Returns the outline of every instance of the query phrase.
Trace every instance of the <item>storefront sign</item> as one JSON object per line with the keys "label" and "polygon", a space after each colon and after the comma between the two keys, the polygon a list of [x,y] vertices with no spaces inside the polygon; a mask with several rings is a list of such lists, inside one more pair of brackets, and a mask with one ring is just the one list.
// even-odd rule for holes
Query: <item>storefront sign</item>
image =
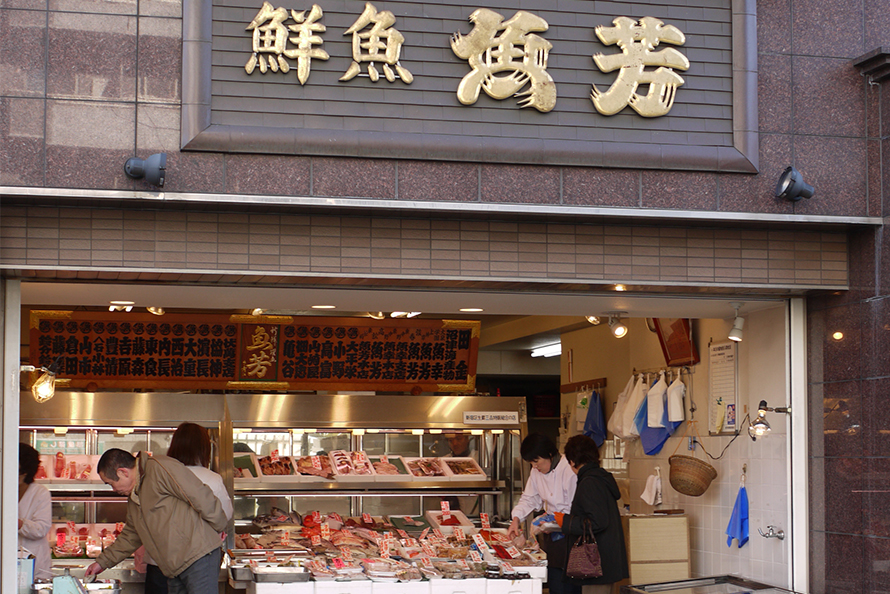
{"label": "storefront sign", "polygon": [[490,425],[519,424],[519,415],[518,411],[495,411],[491,412],[469,411],[463,411],[463,423],[470,425]]}
{"label": "storefront sign", "polygon": [[53,311],[31,311],[30,361],[36,366],[48,366],[57,361],[57,381],[60,387],[103,389],[112,388],[150,389],[154,388],[266,390],[317,389],[331,390],[344,389],[457,392],[474,390],[480,322],[457,320],[377,320],[362,318],[185,315],[169,314],[161,318],[150,314]]}

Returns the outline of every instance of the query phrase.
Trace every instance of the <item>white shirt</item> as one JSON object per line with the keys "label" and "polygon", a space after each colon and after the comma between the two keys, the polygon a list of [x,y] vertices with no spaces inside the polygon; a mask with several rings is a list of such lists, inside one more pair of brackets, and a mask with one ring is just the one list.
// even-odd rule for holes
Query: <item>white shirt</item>
{"label": "white shirt", "polygon": [[548,473],[544,474],[535,469],[532,469],[524,490],[518,503],[511,512],[511,516],[522,521],[531,513],[536,510],[543,509],[547,512],[569,513],[576,489],[577,477],[571,468],[566,458],[562,456],[557,466]]}
{"label": "white shirt", "polygon": [[50,548],[48,537],[52,520],[52,503],[50,493],[44,486],[31,482],[18,504],[18,518],[23,521],[23,525],[18,531],[18,545],[27,549],[35,555],[35,579],[52,579]]}

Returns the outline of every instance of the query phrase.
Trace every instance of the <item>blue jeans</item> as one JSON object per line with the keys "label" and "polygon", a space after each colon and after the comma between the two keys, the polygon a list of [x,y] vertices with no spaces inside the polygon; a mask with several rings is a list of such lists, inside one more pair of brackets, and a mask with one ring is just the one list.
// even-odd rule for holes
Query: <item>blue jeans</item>
{"label": "blue jeans", "polygon": [[200,558],[174,578],[168,578],[168,594],[217,594],[219,590],[218,582],[220,573],[221,552],[219,548]]}

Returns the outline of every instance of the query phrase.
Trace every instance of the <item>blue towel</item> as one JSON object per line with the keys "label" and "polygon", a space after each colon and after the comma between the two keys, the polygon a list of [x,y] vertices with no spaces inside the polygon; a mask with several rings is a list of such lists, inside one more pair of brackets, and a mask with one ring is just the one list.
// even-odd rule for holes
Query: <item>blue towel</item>
{"label": "blue towel", "polygon": [[733,538],[738,541],[738,548],[744,546],[749,537],[749,508],[747,495],[745,486],[741,486],[737,497],[729,523],[726,530],[727,537],[727,546],[731,547]]}
{"label": "blue towel", "polygon": [[593,391],[589,399],[588,410],[583,430],[583,434],[592,438],[598,447],[602,446],[605,440],[606,434],[606,426],[600,396],[597,391]]}

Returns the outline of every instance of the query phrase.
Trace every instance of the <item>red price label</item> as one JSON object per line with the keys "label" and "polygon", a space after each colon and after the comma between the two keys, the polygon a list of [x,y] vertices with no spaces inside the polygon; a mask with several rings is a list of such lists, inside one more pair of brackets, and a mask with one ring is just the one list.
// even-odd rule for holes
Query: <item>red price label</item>
{"label": "red price label", "polygon": [[268,562],[272,562],[274,559],[274,552],[272,551],[266,551],[265,555],[267,563]]}
{"label": "red price label", "polygon": [[457,540],[461,542],[465,541],[466,539],[465,533],[464,533],[463,529],[459,527],[455,527],[454,530],[454,535]]}
{"label": "red price label", "polygon": [[450,512],[450,502],[444,500],[440,502],[440,506],[444,516],[444,514],[449,514]]}
{"label": "red price label", "polygon": [[328,514],[328,518],[331,520],[337,521],[338,522],[343,523],[342,517],[337,513],[336,512],[332,512]]}
{"label": "red price label", "polygon": [[363,451],[359,451],[355,453],[355,461],[361,464],[366,464],[368,460],[367,461],[367,456],[365,452]]}
{"label": "red price label", "polygon": [[[459,559],[458,558],[457,563],[461,569],[465,570],[469,570],[470,569],[469,565],[465,559]],[[474,551],[470,552],[472,553],[476,553],[477,557],[478,555],[479,554]],[[481,561],[481,556],[480,559]]]}
{"label": "red price label", "polygon": [[272,462],[277,462],[280,460],[279,456],[279,452],[277,449],[273,450],[272,451],[270,457]]}
{"label": "red price label", "polygon": [[56,546],[62,548],[60,547],[64,547],[65,542],[66,538],[66,534],[63,532],[57,532],[56,537]]}
{"label": "red price label", "polygon": [[380,460],[383,464],[387,464],[389,463],[388,456],[384,455],[383,454],[380,458]]}
{"label": "red price label", "polygon": [[254,569],[255,569],[258,567],[258,563],[255,559],[252,559],[248,560],[248,566]]}
{"label": "red price label", "polygon": [[313,521],[317,524],[321,524],[321,516],[320,512],[316,510],[312,512],[312,517]]}
{"label": "red price label", "polygon": [[417,540],[413,538],[408,538],[407,541],[409,547],[415,547],[419,546],[419,544]]}
{"label": "red price label", "polygon": [[431,528],[427,527],[421,533],[419,537],[420,540],[422,540],[427,537],[428,534]]}
{"label": "red price label", "polygon": [[430,545],[430,544],[425,541],[424,540],[421,544],[422,551],[427,555],[431,557],[435,556],[435,553],[433,549]]}
{"label": "red price label", "polygon": [[437,528],[433,529],[434,534],[437,538],[444,539],[444,536],[442,532]]}
{"label": "red price label", "polygon": [[342,569],[346,567],[346,565],[343,560],[343,559],[339,557],[335,557],[333,560],[334,567],[337,569]]}
{"label": "red price label", "polygon": [[344,559],[347,561],[351,561],[353,560],[353,556],[352,552],[350,548],[343,546],[345,547],[340,547],[340,550],[342,554]]}
{"label": "red price label", "polygon": [[312,545],[317,546],[321,544],[321,536],[319,535],[312,535],[311,537],[311,541]]}
{"label": "red price label", "polygon": [[515,559],[521,556],[521,553],[514,546],[510,546],[506,548],[506,550],[511,558]]}
{"label": "red price label", "polygon": [[327,522],[323,522],[325,523],[322,523],[320,529],[322,538],[328,540],[330,539],[330,535],[331,533],[329,524]]}
{"label": "red price label", "polygon": [[313,468],[319,470],[323,467],[322,466],[321,461],[319,456],[311,456],[311,460]]}
{"label": "red price label", "polygon": [[489,516],[487,513],[480,513],[480,517],[481,523],[482,528],[487,530],[490,529],[490,525]]}
{"label": "red price label", "polygon": [[481,554],[479,552],[475,550],[471,550],[470,553],[471,560],[477,563],[481,563],[483,559],[482,558]]}
{"label": "red price label", "polygon": [[505,574],[506,573],[516,573],[515,569],[513,567],[509,562],[504,561],[500,563],[500,564]]}
{"label": "red price label", "polygon": [[125,526],[125,523],[121,522],[119,522],[115,524],[115,531],[118,532],[122,532]]}
{"label": "red price label", "polygon": [[285,532],[281,537],[281,543],[285,546],[289,546],[290,544],[290,536],[288,532]]}
{"label": "red price label", "polygon": [[390,558],[390,554],[388,544],[380,549],[380,557],[384,559],[386,559]]}
{"label": "red price label", "polygon": [[403,530],[399,529],[397,529],[397,532],[401,538],[405,539],[409,538],[409,537],[408,533]]}
{"label": "red price label", "polygon": [[429,557],[423,556],[420,559],[422,566],[429,568],[433,568],[433,565]]}
{"label": "red price label", "polygon": [[475,543],[480,550],[485,550],[486,548],[486,544],[483,538],[480,534],[474,534],[472,538]]}
{"label": "red price label", "polygon": [[368,513],[363,513],[362,515],[362,519],[363,523],[369,524],[373,524],[373,520],[370,514]]}
{"label": "red price label", "polygon": [[71,533],[76,535],[77,531],[75,522],[71,521],[67,521],[66,524],[68,529]]}

